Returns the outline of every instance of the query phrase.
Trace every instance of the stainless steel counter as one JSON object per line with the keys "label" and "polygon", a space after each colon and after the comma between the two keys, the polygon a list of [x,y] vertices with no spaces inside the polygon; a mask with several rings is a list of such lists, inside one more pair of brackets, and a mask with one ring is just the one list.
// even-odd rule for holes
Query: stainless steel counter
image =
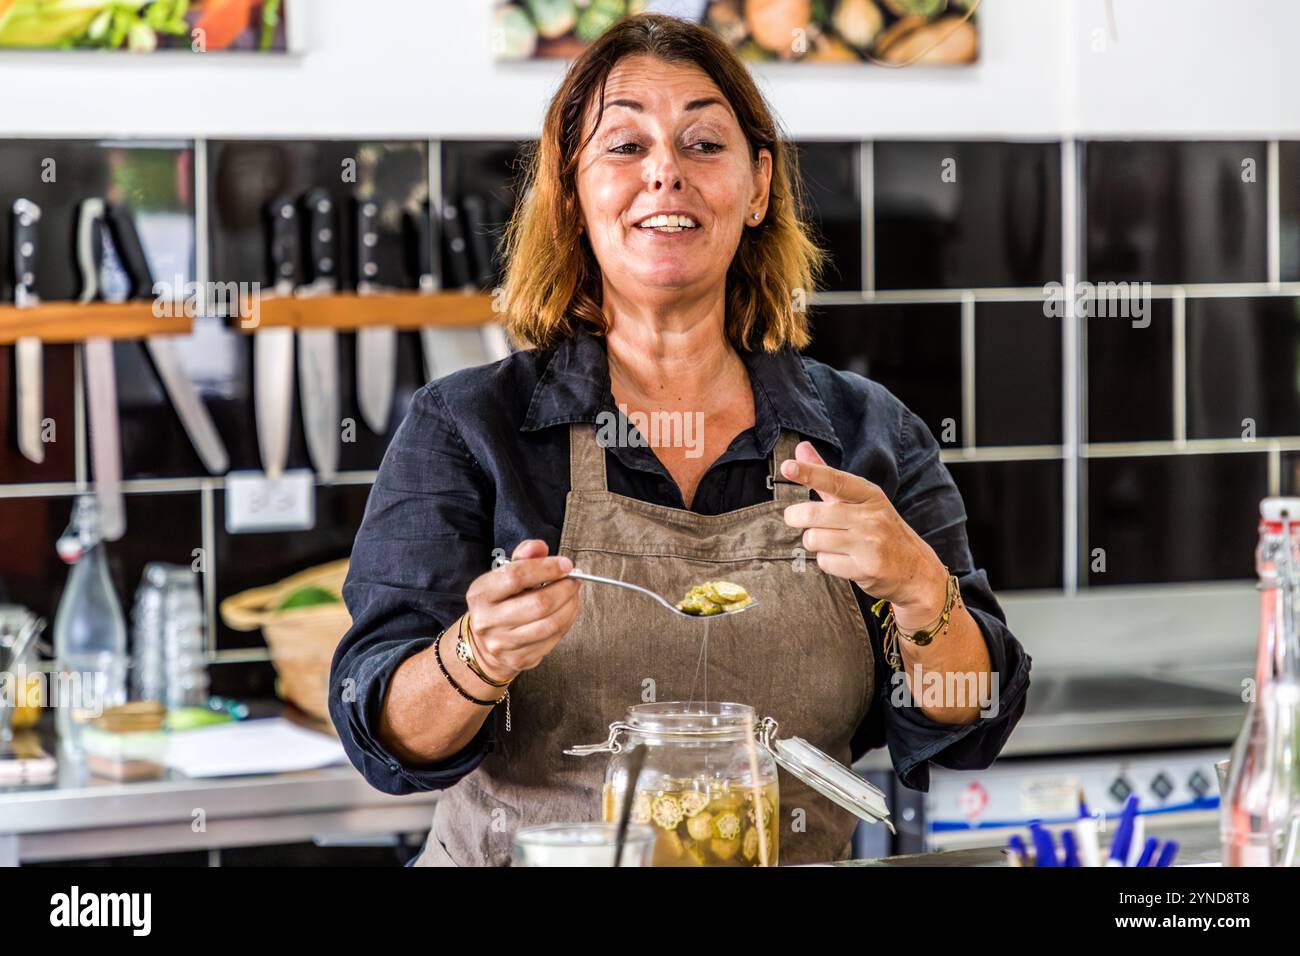
{"label": "stainless steel counter", "polygon": [[430,825],[436,794],[428,793],[396,797],[377,792],[349,765],[292,773],[213,779],[191,779],[175,773],[162,780],[117,783],[88,776],[82,767],[63,764],[57,784],[44,787],[0,788],[0,865],[94,857],[203,850],[310,841],[314,839],[347,840],[386,834],[424,834]]}

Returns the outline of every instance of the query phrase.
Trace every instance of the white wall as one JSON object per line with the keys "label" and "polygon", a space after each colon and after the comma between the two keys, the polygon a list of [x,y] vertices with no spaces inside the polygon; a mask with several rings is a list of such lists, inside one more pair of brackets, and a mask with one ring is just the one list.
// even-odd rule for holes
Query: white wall
{"label": "white wall", "polygon": [[[1300,136],[1300,3],[1295,0],[1113,0],[1118,41],[1107,35],[1106,0],[984,0],[981,63],[971,68],[894,70],[824,65],[763,66],[757,70],[761,83],[795,137],[976,136],[1040,137],[1065,135]],[[489,0],[298,0],[306,51],[295,56],[0,53],[0,136],[283,136],[506,137],[535,135],[545,102],[563,68],[559,63],[496,64],[489,54]],[[1100,30],[1106,50],[1095,50]]]}

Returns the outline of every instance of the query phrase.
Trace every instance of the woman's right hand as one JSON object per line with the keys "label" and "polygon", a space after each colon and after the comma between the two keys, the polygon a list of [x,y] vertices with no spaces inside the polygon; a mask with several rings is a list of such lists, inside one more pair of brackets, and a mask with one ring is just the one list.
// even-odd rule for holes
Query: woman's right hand
{"label": "woman's right hand", "polygon": [[478,662],[488,676],[499,681],[511,680],[523,671],[535,668],[569,631],[581,607],[580,581],[565,577],[574,567],[568,556],[548,556],[548,547],[544,541],[529,539],[515,547],[510,563],[487,572],[475,579],[467,591],[467,603]]}

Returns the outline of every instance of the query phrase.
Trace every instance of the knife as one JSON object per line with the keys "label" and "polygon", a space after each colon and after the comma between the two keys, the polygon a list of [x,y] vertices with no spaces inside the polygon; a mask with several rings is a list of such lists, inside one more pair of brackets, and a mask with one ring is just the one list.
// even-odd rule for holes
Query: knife
{"label": "knife", "polygon": [[[509,354],[504,333],[496,323],[481,327],[425,327],[420,330],[426,377],[431,381],[459,370],[483,364]],[[438,287],[437,277],[434,271],[434,250],[432,217],[429,210],[423,208],[412,214],[419,267],[419,289],[426,294],[435,292]]]}
{"label": "knife", "polygon": [[[86,400],[96,495],[100,505],[103,539],[110,542],[120,539],[125,531],[125,511],[121,488],[121,465],[116,382],[112,341],[105,337],[91,336],[83,344],[87,387]],[[76,240],[76,252],[82,280],[81,302],[87,303],[102,298],[110,289],[115,298],[124,298],[119,264],[115,259],[105,227],[106,205],[102,198],[89,198],[80,203]]]}
{"label": "knife", "polygon": [[[357,331],[357,365],[358,401],[363,418],[372,431],[382,436],[387,433],[395,386],[396,367],[397,331],[393,326],[368,326]],[[369,198],[357,202],[357,241],[358,295],[372,294],[378,287],[378,265],[376,255],[378,240],[378,204]]]}
{"label": "knife", "polygon": [[[309,453],[316,471],[324,479],[331,479],[337,473],[340,433],[338,353],[337,331],[332,328],[300,328],[298,332],[298,361],[299,395]],[[337,235],[333,201],[325,189],[313,189],[304,198],[309,224],[309,250],[313,281],[300,287],[296,294],[303,298],[337,291]]]}
{"label": "knife", "polygon": [[[147,336],[146,346],[163,386],[188,438],[206,469],[212,474],[222,474],[230,467],[227,451],[211,417],[193,385],[186,376],[173,341],[164,336]],[[114,203],[109,205],[108,220],[113,243],[132,284],[130,296],[136,300],[153,296],[154,279],[131,210],[124,204]]]}
{"label": "knife", "polygon": [[481,290],[490,290],[495,282],[496,274],[493,252],[492,236],[487,221],[487,209],[485,201],[477,195],[467,195],[462,200],[465,231],[469,234],[470,246],[477,269],[473,283]]}
{"label": "knife", "polygon": [[459,288],[473,290],[474,286],[467,241],[464,232],[463,224],[456,204],[446,200],[442,205],[441,213],[443,237],[447,246],[452,285]]}
{"label": "knife", "polygon": [[[269,479],[276,480],[282,475],[287,461],[294,380],[293,329],[289,327],[272,327],[254,331],[254,393],[256,426],[259,452],[264,472]],[[300,243],[296,210],[291,199],[278,199],[268,209],[270,255],[275,295],[285,297],[293,295],[300,273]]]}
{"label": "knife", "polygon": [[[39,464],[44,461],[44,447],[40,434],[43,411],[43,348],[41,338],[34,336],[19,337],[15,345],[18,447],[21,453],[32,462]],[[15,305],[19,308],[29,308],[39,304],[35,283],[38,223],[41,217],[41,208],[29,200],[21,198],[14,202],[11,215],[12,229]]]}
{"label": "knife", "polygon": [[[488,224],[486,203],[479,196],[469,195],[462,200],[464,212],[465,228],[471,238],[471,244],[477,266],[476,284],[480,290],[492,290],[497,275],[492,234]],[[506,357],[511,353],[503,326],[494,321],[481,327],[480,331],[487,357],[485,361],[496,361]]]}

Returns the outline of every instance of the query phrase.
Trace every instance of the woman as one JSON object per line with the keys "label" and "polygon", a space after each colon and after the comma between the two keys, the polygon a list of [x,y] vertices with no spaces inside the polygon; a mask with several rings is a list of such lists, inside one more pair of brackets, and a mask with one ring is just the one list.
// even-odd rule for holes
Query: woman
{"label": "woman", "polygon": [[[1029,664],[967,548],[962,503],[926,427],[879,384],[799,357],[810,336],[797,302],[812,286],[821,257],[801,224],[793,157],[743,63],[706,29],[670,18],[640,15],[610,29],[575,61],[550,105],[522,201],[508,232],[507,325],[515,339],[532,347],[496,364],[435,380],[418,394],[382,465],[356,542],[345,595],[355,623],[334,658],[330,712],[352,760],[375,786],[391,794],[442,788],[421,865],[503,864],[520,824],[598,818],[603,760],[564,756],[563,748],[604,739],[607,725],[644,700],[700,699],[701,625],[676,619],[634,594],[565,577],[575,566],[677,596],[699,581],[722,578],[746,583],[760,606],[710,626],[707,697],[748,703],[844,762],[885,743],[905,784],[926,789],[929,761],[960,769],[990,764],[1023,710]],[[855,819],[783,773],[782,863],[823,861],[847,855]],[[995,681],[987,700],[898,693],[922,672]],[[892,603],[883,625],[869,609],[877,598]]]}

